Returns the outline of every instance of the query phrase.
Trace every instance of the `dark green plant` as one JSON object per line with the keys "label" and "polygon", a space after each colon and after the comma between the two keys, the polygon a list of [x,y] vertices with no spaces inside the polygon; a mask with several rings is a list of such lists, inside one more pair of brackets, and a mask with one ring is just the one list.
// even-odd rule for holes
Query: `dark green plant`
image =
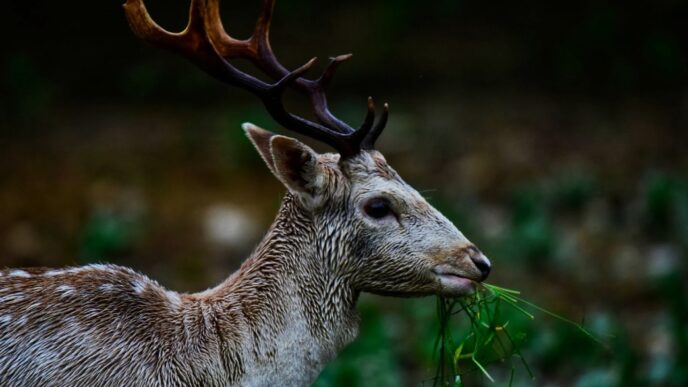
{"label": "dark green plant", "polygon": [[[529,320],[535,320],[535,313],[541,313],[565,323],[573,327],[585,336],[605,347],[607,345],[586,329],[583,325],[552,312],[522,298],[519,291],[488,284],[482,284],[473,295],[465,298],[449,299],[439,296],[437,302],[440,327],[436,342],[436,349],[439,357],[434,386],[462,386],[462,377],[477,372],[494,383],[495,379],[486,368],[489,363],[502,362],[510,368],[508,385],[512,386],[518,366],[512,360],[516,358],[531,379],[535,377],[519,347],[526,337],[526,329],[512,325],[513,315],[503,309],[511,309]],[[470,323],[468,332],[455,342],[450,327],[453,316],[461,314],[467,317]]]}

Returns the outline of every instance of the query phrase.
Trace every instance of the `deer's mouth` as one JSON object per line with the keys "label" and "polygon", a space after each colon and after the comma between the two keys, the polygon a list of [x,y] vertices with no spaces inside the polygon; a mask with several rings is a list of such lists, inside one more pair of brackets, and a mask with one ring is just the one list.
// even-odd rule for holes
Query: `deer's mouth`
{"label": "deer's mouth", "polygon": [[455,269],[444,265],[440,265],[432,270],[440,285],[440,294],[443,295],[457,297],[469,295],[475,291],[475,281],[461,274]]}

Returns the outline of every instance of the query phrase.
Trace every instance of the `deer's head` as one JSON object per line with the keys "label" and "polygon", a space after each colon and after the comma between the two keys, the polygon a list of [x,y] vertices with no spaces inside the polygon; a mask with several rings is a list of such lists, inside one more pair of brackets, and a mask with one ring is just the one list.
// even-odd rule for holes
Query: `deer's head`
{"label": "deer's head", "polygon": [[[472,292],[474,283],[484,280],[490,271],[490,262],[461,232],[414,189],[403,181],[373,146],[387,122],[387,104],[376,122],[374,102],[369,97],[367,114],[361,126],[356,129],[336,118],[329,110],[325,90],[337,66],[352,56],[343,55],[333,58],[320,77],[314,80],[301,77],[314,63],[315,58],[293,71],[289,71],[278,62],[271,49],[268,38],[274,0],[266,0],[252,37],[246,40],[237,40],[226,34],[219,16],[219,0],[191,0],[189,24],[181,33],[171,33],[156,25],[148,14],[141,0],[128,0],[125,9],[132,29],[143,39],[180,54],[220,81],[248,90],[260,98],[273,119],[285,128],[325,143],[336,149],[337,153],[319,154],[297,140],[272,133],[248,124],[243,127],[272,172],[289,189],[289,196],[303,213],[312,219],[323,262],[327,269],[348,280],[356,290],[395,295],[440,294],[457,296]],[[289,86],[307,94],[318,122],[313,122],[288,112],[282,102],[283,93]],[[276,82],[267,83],[239,70],[230,64],[228,60],[239,57],[248,59]]]}
{"label": "deer's head", "polygon": [[295,204],[304,215],[314,220],[314,240],[321,242],[318,248],[322,263],[338,277],[347,279],[355,289],[383,294],[403,295],[438,294],[458,296],[471,292],[475,281],[483,281],[490,271],[490,262],[457,228],[399,176],[387,163],[382,154],[375,150],[363,150],[355,155],[345,158],[333,153],[318,154],[306,145],[295,139],[274,134],[246,123],[244,128],[271,171],[287,188]]}

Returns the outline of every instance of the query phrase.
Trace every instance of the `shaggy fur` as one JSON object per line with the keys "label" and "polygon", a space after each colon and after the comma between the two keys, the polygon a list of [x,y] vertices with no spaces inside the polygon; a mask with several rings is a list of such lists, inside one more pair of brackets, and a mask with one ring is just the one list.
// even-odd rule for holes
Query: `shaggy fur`
{"label": "shaggy fur", "polygon": [[[335,154],[318,155],[298,141],[270,133],[249,125],[246,131],[270,169],[289,190],[267,235],[239,270],[215,288],[197,294],[179,294],[130,269],[111,265],[94,265],[63,269],[9,269],[0,271],[0,386],[289,386],[310,385],[327,362],[357,335],[358,321],[355,305],[360,291],[397,295],[462,294],[471,291],[459,277],[481,281],[487,274],[477,268],[489,263],[465,237],[389,167],[380,153],[371,150],[343,161]],[[372,219],[362,208],[371,197],[387,197],[394,213],[383,219]]]}

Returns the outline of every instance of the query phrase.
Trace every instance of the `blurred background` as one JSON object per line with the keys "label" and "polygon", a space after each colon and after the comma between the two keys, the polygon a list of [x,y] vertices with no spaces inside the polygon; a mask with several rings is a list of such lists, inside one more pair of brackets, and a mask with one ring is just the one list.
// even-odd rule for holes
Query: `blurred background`
{"label": "blurred background", "polygon": [[[406,180],[421,191],[494,261],[491,283],[521,290],[526,298],[585,325],[611,343],[609,352],[569,327],[541,315],[519,327],[527,333],[521,348],[536,377],[534,381],[517,363],[514,385],[581,386],[682,386],[688,384],[688,129],[688,36],[685,32],[688,3],[676,0],[637,2],[584,1],[561,3],[546,1],[511,2],[378,0],[335,2],[284,0],[278,3],[271,42],[285,66],[295,68],[314,55],[324,58],[353,51],[355,57],[340,68],[329,93],[334,112],[355,126],[362,120],[366,96],[391,103],[391,119],[378,147]],[[30,1],[4,3],[0,65],[0,266],[60,266],[106,261],[136,268],[171,288],[192,292],[213,286],[239,266],[270,224],[284,190],[269,173],[239,128],[247,120],[280,131],[249,93],[223,86],[180,58],[143,44],[130,33],[119,1]],[[316,386],[431,386],[436,362],[433,350],[438,325],[434,298],[400,299],[364,296],[359,305],[363,320],[360,336],[322,374]],[[224,1],[225,29],[242,38],[249,35],[260,5],[258,1]],[[176,31],[186,23],[187,2],[148,0],[149,11],[160,24]],[[499,385],[508,384],[510,364],[489,366]],[[288,96],[290,108],[306,113],[305,101],[295,93]],[[466,385],[491,384],[476,372]],[[462,335],[461,316],[455,317],[455,336]]]}

